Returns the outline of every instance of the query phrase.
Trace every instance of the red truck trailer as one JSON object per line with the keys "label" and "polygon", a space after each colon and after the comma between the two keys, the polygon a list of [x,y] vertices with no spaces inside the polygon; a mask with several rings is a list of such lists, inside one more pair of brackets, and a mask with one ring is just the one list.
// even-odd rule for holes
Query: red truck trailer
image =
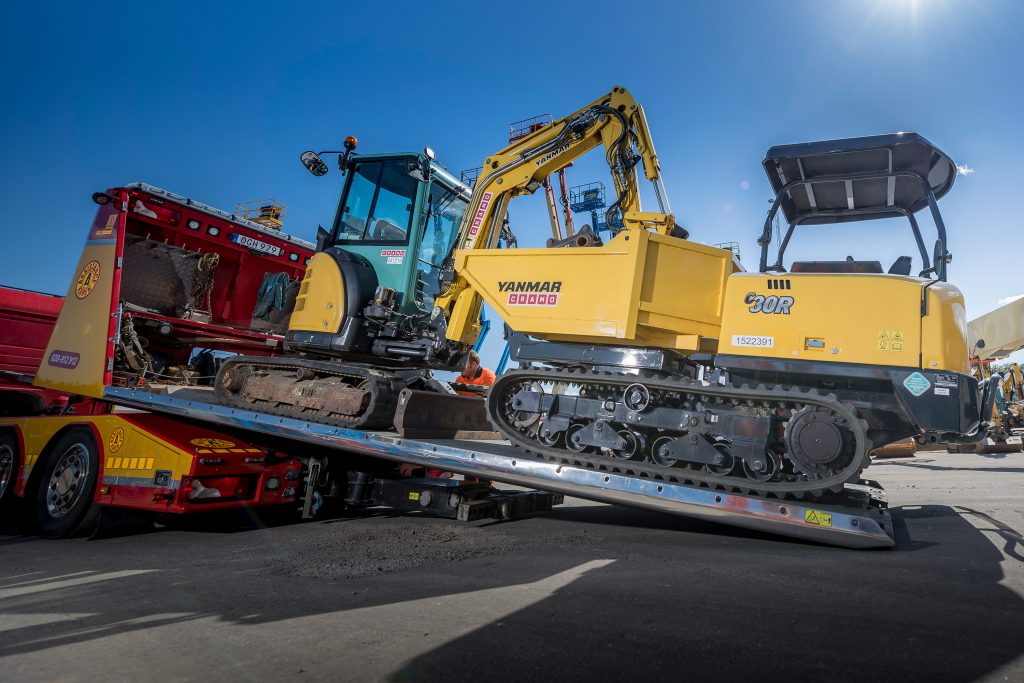
{"label": "red truck trailer", "polygon": [[[302,464],[278,449],[196,422],[118,407],[69,383],[32,386],[36,374],[84,365],[80,349],[47,349],[65,297],[0,287],[0,517],[8,517],[19,502],[25,518],[42,536],[67,536],[91,525],[103,508],[174,514],[297,503]],[[232,353],[275,355],[281,351],[283,326],[314,245],[284,233],[139,182],[93,195],[99,207],[87,239],[86,252],[98,246],[115,249],[112,261],[85,259],[76,270],[66,294],[80,304],[94,296],[104,310],[86,327],[110,350],[110,362],[100,369],[107,384],[122,386],[162,385],[165,391],[211,383],[219,357]],[[129,269],[134,277],[122,279],[120,271]],[[106,321],[100,330],[94,321]]]}
{"label": "red truck trailer", "polygon": [[63,297],[37,292],[0,286],[0,417],[43,413],[46,409],[62,408],[67,406],[67,396],[61,393],[31,385],[31,379],[37,370],[61,308]]}

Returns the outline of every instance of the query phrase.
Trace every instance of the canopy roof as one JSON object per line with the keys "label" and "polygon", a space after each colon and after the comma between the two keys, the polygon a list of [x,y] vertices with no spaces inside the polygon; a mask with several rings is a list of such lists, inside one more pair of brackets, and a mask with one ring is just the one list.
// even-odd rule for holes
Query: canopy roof
{"label": "canopy roof", "polygon": [[952,186],[956,175],[956,166],[948,156],[923,137],[915,133],[908,132],[874,136],[776,146],[767,152],[763,165],[786,218],[790,224],[823,224],[911,215],[928,205],[926,186],[930,187],[936,199],[946,194]]}

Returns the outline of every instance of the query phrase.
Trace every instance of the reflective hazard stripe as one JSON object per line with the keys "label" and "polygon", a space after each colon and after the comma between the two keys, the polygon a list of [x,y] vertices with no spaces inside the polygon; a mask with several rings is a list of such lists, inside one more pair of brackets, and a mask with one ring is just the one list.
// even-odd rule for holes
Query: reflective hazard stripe
{"label": "reflective hazard stripe", "polygon": [[108,456],[105,462],[105,470],[112,470],[123,469],[132,470],[152,470],[154,467],[154,458],[135,458]]}

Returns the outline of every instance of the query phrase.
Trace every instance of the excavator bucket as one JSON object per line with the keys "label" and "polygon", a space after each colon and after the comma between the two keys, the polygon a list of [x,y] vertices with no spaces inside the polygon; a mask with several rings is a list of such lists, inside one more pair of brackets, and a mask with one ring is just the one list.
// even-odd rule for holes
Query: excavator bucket
{"label": "excavator bucket", "polygon": [[502,438],[493,428],[486,416],[485,401],[482,397],[454,395],[427,391],[404,389],[400,394],[394,420],[394,426],[399,435],[406,438],[476,439],[489,440],[498,440]]}

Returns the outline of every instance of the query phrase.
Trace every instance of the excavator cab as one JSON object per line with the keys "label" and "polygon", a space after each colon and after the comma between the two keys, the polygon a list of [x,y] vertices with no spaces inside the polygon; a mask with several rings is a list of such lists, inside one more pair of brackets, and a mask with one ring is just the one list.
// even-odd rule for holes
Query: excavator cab
{"label": "excavator cab", "polygon": [[[454,344],[445,337],[445,320],[435,304],[472,192],[436,162],[429,147],[422,153],[355,155],[356,138],[349,137],[338,159],[344,180],[338,205],[331,226],[319,230],[316,250],[305,271],[285,337],[288,354],[279,360],[239,356],[223,361],[215,383],[218,399],[228,405],[253,406],[286,417],[301,417],[347,428],[378,429],[395,427],[403,435],[450,437],[462,431],[479,433],[488,430],[483,400],[456,395],[447,384],[433,376],[432,369],[457,369],[470,346]],[[299,158],[313,176],[323,176],[330,170],[319,154],[309,151]]]}
{"label": "excavator cab", "polygon": [[[449,256],[468,205],[470,190],[435,161],[429,147],[422,154],[342,155],[340,165],[345,177],[338,206],[331,228],[320,233],[317,254],[313,257],[299,292],[286,339],[291,348],[320,355],[356,358],[360,356],[386,357],[391,363],[414,361],[442,367],[456,360],[439,338],[429,339],[434,300],[441,290],[440,277],[444,261]],[[301,160],[314,175],[323,175],[326,164],[306,153]]]}

